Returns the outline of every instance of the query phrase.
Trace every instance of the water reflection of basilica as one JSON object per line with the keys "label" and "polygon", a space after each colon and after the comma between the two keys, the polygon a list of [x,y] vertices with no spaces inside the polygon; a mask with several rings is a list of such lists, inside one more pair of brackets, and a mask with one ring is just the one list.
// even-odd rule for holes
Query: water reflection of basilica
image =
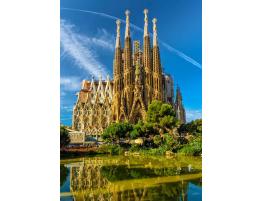
{"label": "water reflection of basilica", "polygon": [[72,196],[72,200],[77,201],[128,201],[157,200],[188,201],[188,186],[190,181],[197,185],[201,185],[201,173],[197,170],[192,172],[192,168],[187,167],[159,168],[148,168],[137,166],[130,166],[128,160],[117,165],[117,160],[112,165],[112,161],[108,160],[108,161],[94,158],[66,165],[69,169],[70,187],[70,192],[65,193],[61,193],[61,199],[65,196]]}

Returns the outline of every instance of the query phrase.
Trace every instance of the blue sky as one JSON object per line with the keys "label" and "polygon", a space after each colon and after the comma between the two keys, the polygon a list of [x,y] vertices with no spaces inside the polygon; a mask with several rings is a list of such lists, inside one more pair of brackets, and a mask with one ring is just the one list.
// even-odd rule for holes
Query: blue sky
{"label": "blue sky", "polygon": [[[61,75],[60,93],[61,103],[60,109],[61,117],[61,123],[71,126],[72,116],[72,109],[76,99],[75,93],[80,89],[82,79],[90,79],[93,74],[96,78],[101,73],[105,79],[107,73],[112,78],[114,48],[116,29],[115,17],[121,19],[125,20],[125,9],[130,10],[130,22],[136,27],[131,27],[131,34],[132,40],[140,40],[142,45],[143,34],[139,28],[143,29],[144,21],[144,16],[143,11],[145,7],[149,10],[149,29],[152,34],[152,20],[155,16],[157,20],[158,37],[160,41],[161,62],[165,72],[170,74],[174,77],[175,85],[179,84],[182,92],[184,105],[187,113],[187,120],[189,121],[193,119],[200,118],[202,114],[202,4],[201,0],[166,0],[164,1],[156,0],[75,0],[60,0],[60,6],[61,8],[60,13],[61,21],[60,25],[61,43],[60,55]],[[121,41],[123,46],[125,24],[121,22]]]}

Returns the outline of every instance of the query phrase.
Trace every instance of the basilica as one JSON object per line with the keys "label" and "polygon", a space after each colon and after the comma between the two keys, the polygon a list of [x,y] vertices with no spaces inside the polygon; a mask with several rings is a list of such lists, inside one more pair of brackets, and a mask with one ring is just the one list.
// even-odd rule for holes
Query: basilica
{"label": "basilica", "polygon": [[186,116],[184,107],[182,101],[182,95],[179,87],[177,87],[176,94],[176,98],[174,98],[174,82],[171,76],[164,73],[160,58],[160,51],[158,43],[157,28],[157,18],[152,19],[153,27],[153,37],[152,46],[148,26],[149,22],[148,17],[148,10],[144,9],[144,23],[143,48],[140,47],[140,41],[136,40],[132,42],[130,32],[130,12],[126,10],[126,21],[124,41],[124,46],[121,45],[120,26],[120,20],[116,20],[116,35],[115,50],[113,62],[113,81],[108,75],[106,80],[102,80],[101,76],[98,81],[93,79],[90,81],[84,80],[80,91],[79,91],[76,103],[73,109],[73,116],[72,129],[83,132],[87,135],[94,135],[99,136],[108,125],[112,122],[120,122],[127,121],[134,124],[140,120],[145,120],[148,105],[154,100],[159,100],[171,104],[175,109],[177,117],[182,123],[186,123]]}

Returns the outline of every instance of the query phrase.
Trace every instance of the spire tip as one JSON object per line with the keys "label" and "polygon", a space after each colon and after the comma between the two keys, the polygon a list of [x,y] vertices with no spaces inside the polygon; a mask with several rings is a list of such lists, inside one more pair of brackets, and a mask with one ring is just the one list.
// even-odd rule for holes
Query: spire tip
{"label": "spire tip", "polygon": [[126,16],[129,16],[130,12],[131,11],[127,10],[125,12]]}
{"label": "spire tip", "polygon": [[152,22],[155,24],[156,24],[157,20],[157,18],[153,18]]}
{"label": "spire tip", "polygon": [[122,24],[121,23],[121,22],[118,18],[116,21],[117,26],[118,25]]}

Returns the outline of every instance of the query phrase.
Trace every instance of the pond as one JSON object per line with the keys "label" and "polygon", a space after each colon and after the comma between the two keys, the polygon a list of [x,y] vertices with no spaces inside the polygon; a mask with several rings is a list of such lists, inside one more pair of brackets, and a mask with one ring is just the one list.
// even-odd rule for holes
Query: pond
{"label": "pond", "polygon": [[70,159],[62,159],[60,162],[60,200],[65,201],[87,201],[91,200],[100,201],[135,201],[139,200],[144,201],[195,201],[202,201],[202,161],[200,157],[172,156],[167,157],[163,156],[100,156],[98,157],[89,157]]}

